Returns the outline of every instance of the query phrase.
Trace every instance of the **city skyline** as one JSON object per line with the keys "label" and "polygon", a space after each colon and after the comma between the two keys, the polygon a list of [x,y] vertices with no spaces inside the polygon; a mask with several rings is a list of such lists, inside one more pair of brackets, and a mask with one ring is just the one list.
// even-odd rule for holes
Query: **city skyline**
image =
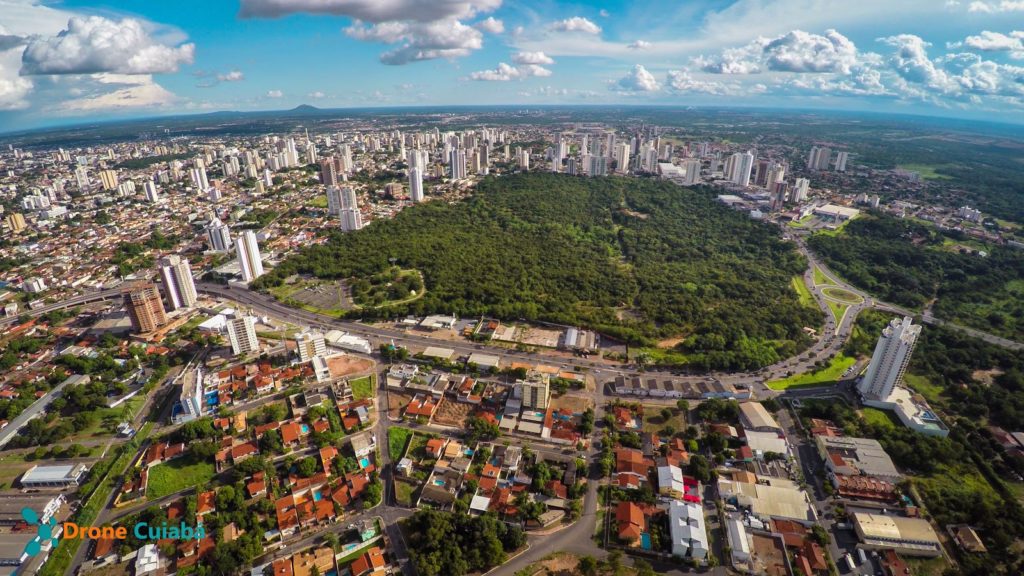
{"label": "city skyline", "polygon": [[100,120],[233,110],[283,110],[305,103],[326,109],[383,106],[626,104],[773,107],[872,111],[988,119],[1018,123],[1024,121],[1024,32],[1007,23],[1024,14],[1024,3],[1001,1],[908,1],[895,4],[869,0],[852,5],[831,0],[759,0],[631,3],[619,2],[545,4],[496,0],[447,0],[442,2],[339,0],[245,0],[210,5],[80,1],[0,0],[0,132]]}

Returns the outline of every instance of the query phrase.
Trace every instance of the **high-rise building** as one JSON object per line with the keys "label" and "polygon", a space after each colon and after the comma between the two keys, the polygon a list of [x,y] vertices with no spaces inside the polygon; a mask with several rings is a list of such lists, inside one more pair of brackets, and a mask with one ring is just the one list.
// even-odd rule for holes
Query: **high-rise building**
{"label": "high-rise building", "polygon": [[192,274],[192,270],[188,260],[176,255],[170,255],[160,260],[160,274],[168,304],[168,309],[172,311],[177,309],[191,307],[197,301],[197,294]]}
{"label": "high-rise building", "polygon": [[454,180],[458,180],[466,178],[467,173],[466,156],[465,150],[461,149],[452,149],[449,155],[449,170],[450,178]]}
{"label": "high-rise building", "polygon": [[100,179],[103,190],[108,191],[118,189],[119,180],[116,172],[112,170],[101,170],[98,175]]}
{"label": "high-rise building", "polygon": [[337,165],[334,157],[326,157],[320,161],[321,181],[325,186],[337,186],[340,180]]}
{"label": "high-rise building", "polygon": [[807,167],[810,170],[827,170],[831,160],[831,150],[826,147],[818,147],[816,146],[811,148],[808,156]]}
{"label": "high-rise building", "polygon": [[162,300],[156,286],[150,283],[143,283],[131,286],[122,292],[122,298],[135,333],[143,334],[152,332],[168,322]]}
{"label": "high-rise building", "polygon": [[848,160],[849,152],[841,151],[837,153],[835,164],[835,171],[840,172],[845,172]]}
{"label": "high-rise building", "polygon": [[901,320],[896,318],[884,329],[879,339],[864,377],[857,388],[864,398],[869,400],[884,401],[891,395],[894,388],[900,384],[921,331],[921,326],[912,324],[912,317],[905,317]]}
{"label": "high-rise building", "polygon": [[410,197],[413,202],[417,203],[422,202],[424,198],[423,187],[422,169],[418,167],[414,167],[409,170],[409,181]]}
{"label": "high-rise building", "polygon": [[754,156],[750,151],[743,153],[737,153],[732,155],[731,160],[731,173],[727,175],[732,182],[741,186],[749,186],[754,163]]}
{"label": "high-rise building", "polygon": [[145,197],[148,202],[154,203],[158,201],[159,199],[158,189],[154,181],[150,180],[144,183],[144,189]]}
{"label": "high-rise building", "polygon": [[547,409],[550,402],[550,382],[547,375],[537,372],[530,372],[524,380],[519,380],[515,385],[521,389],[523,406],[542,410]]}
{"label": "high-rise building", "polygon": [[347,232],[355,231],[361,229],[363,225],[362,217],[360,211],[356,194],[352,187],[340,188],[340,209],[339,213],[340,219],[340,224],[342,231]]}
{"label": "high-rise building", "polygon": [[805,178],[797,178],[794,183],[792,198],[794,202],[804,202],[807,198],[809,186],[809,180]]}
{"label": "high-rise building", "polygon": [[251,230],[246,230],[236,238],[236,248],[243,281],[247,283],[251,282],[264,274],[261,256],[255,232]]}
{"label": "high-rise building", "polygon": [[12,233],[19,233],[27,228],[26,220],[23,215],[19,213],[12,213],[5,218],[5,222],[9,231]]}
{"label": "high-rise building", "polygon": [[328,186],[326,190],[327,204],[328,216],[337,216],[341,214],[342,193],[341,188],[337,186]]}
{"label": "high-rise building", "polygon": [[616,173],[624,174],[629,171],[630,154],[631,146],[627,143],[623,142],[618,144],[613,148],[614,154],[613,158],[616,164],[615,169]]}
{"label": "high-rise building", "polygon": [[207,226],[206,231],[209,245],[211,250],[223,252],[231,249],[233,243],[231,237],[230,228],[218,218],[214,217]]}
{"label": "high-rise building", "polygon": [[308,330],[304,330],[295,336],[299,358],[301,362],[310,362],[314,356],[326,356],[326,345],[323,333]]}
{"label": "high-rise building", "polygon": [[79,190],[83,192],[87,191],[90,185],[90,181],[87,170],[85,166],[81,166],[75,169],[75,174],[76,182]]}
{"label": "high-rise building", "polygon": [[686,159],[681,164],[681,166],[684,171],[684,176],[683,185],[688,186],[696,185],[701,182],[700,174],[701,172],[701,161],[698,159]]}
{"label": "high-rise building", "polygon": [[190,170],[190,177],[195,187],[201,192],[205,192],[210,187],[205,167],[201,165],[195,167]]}
{"label": "high-rise building", "polygon": [[520,150],[517,155],[517,162],[520,169],[528,171],[530,168],[530,155],[529,150]]}
{"label": "high-rise building", "polygon": [[259,342],[255,330],[255,317],[235,315],[235,317],[227,320],[226,325],[230,344],[234,355],[245,355],[251,352],[259,350]]}

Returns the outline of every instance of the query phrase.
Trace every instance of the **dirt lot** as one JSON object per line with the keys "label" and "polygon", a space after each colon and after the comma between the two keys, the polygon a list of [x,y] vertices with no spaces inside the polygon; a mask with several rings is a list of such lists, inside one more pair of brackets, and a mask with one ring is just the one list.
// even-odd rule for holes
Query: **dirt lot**
{"label": "dirt lot", "polygon": [[370,360],[348,355],[341,355],[326,359],[331,376],[335,378],[366,372],[372,368],[373,362]]}
{"label": "dirt lot", "polygon": [[557,348],[559,340],[561,336],[561,331],[527,326],[523,327],[519,335],[519,341],[525,344],[545,347],[550,348]]}
{"label": "dirt lot", "polygon": [[473,405],[453,400],[451,397],[447,397],[438,408],[433,420],[437,425],[459,427],[463,427],[465,418],[472,412]]}
{"label": "dirt lot", "polygon": [[583,412],[588,408],[592,407],[593,403],[590,398],[568,394],[556,398],[553,396],[551,402],[554,409],[557,410],[565,408],[577,414]]}
{"label": "dirt lot", "polygon": [[[402,409],[409,404],[413,397],[412,395],[399,393],[389,390],[388,393],[388,414],[390,418],[400,418]],[[445,405],[442,402],[442,407]]]}
{"label": "dirt lot", "polygon": [[787,575],[786,566],[785,553],[774,539],[754,534],[753,537],[753,553],[752,558],[755,569],[772,576],[783,576]]}

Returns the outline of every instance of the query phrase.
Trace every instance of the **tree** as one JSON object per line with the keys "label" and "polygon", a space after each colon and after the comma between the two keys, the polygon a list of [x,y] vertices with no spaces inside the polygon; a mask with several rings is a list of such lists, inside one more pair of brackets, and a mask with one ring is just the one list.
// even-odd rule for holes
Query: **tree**
{"label": "tree", "polygon": [[710,467],[706,458],[699,454],[691,454],[690,461],[688,467],[688,473],[702,483],[706,484],[712,480]]}
{"label": "tree", "polygon": [[271,430],[264,433],[259,442],[261,452],[272,454],[280,454],[284,452],[284,446],[279,430]]}
{"label": "tree", "polygon": [[313,476],[320,470],[320,462],[315,458],[311,456],[310,457],[306,457],[300,460],[296,464],[296,470],[299,476],[303,478],[308,478]]}
{"label": "tree", "polygon": [[677,409],[684,413],[689,412],[689,403],[686,399],[681,399],[676,402]]}
{"label": "tree", "polygon": [[641,559],[635,559],[633,565],[636,575],[637,576],[654,576],[657,574],[650,563],[645,560]]}
{"label": "tree", "polygon": [[580,558],[578,562],[577,569],[582,576],[598,576],[598,561],[593,557],[588,555]]}

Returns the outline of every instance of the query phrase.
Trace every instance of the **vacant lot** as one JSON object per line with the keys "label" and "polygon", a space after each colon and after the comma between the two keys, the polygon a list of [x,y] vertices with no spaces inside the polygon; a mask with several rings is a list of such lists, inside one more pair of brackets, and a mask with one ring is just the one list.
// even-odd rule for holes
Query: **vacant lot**
{"label": "vacant lot", "polygon": [[839,353],[831,361],[828,365],[814,372],[808,372],[795,375],[779,380],[768,382],[767,387],[773,390],[783,390],[794,387],[813,386],[831,384],[844,377],[845,372],[856,363],[856,359]]}
{"label": "vacant lot", "polygon": [[333,378],[343,377],[348,375],[361,373],[371,369],[374,363],[370,360],[348,355],[340,355],[326,359],[330,373]]}
{"label": "vacant lot", "polygon": [[419,486],[405,481],[396,479],[394,482],[396,501],[401,505],[411,507],[416,500]]}
{"label": "vacant lot", "polygon": [[[687,417],[686,413],[675,407],[667,407],[663,405],[647,404],[643,404],[644,415],[642,431],[652,433],[660,433],[666,428],[670,426],[678,433],[684,431],[688,425]],[[668,410],[672,413],[667,420],[662,413],[663,408]]]}
{"label": "vacant lot", "polygon": [[388,447],[391,460],[396,461],[403,457],[409,438],[413,435],[413,431],[406,428],[392,427],[388,429]]}
{"label": "vacant lot", "polygon": [[413,397],[412,395],[399,393],[390,390],[387,392],[388,402],[388,414],[390,418],[395,419],[399,418],[403,409],[409,404]]}
{"label": "vacant lot", "polygon": [[434,423],[442,426],[463,427],[465,420],[472,411],[473,407],[471,404],[455,401],[448,397],[446,401],[441,403],[433,419]]}
{"label": "vacant lot", "polygon": [[349,383],[352,389],[353,395],[356,400],[374,397],[373,382],[373,376],[366,376],[351,381]]}
{"label": "vacant lot", "polygon": [[150,469],[147,490],[147,497],[151,499],[157,499],[191,487],[206,484],[215,476],[215,468],[212,462],[198,462],[188,455],[166,463],[155,466]]}
{"label": "vacant lot", "polygon": [[592,407],[594,402],[589,398],[575,395],[567,394],[560,397],[552,397],[551,402],[555,410],[563,409],[567,409],[576,414],[581,414],[588,408]]}

